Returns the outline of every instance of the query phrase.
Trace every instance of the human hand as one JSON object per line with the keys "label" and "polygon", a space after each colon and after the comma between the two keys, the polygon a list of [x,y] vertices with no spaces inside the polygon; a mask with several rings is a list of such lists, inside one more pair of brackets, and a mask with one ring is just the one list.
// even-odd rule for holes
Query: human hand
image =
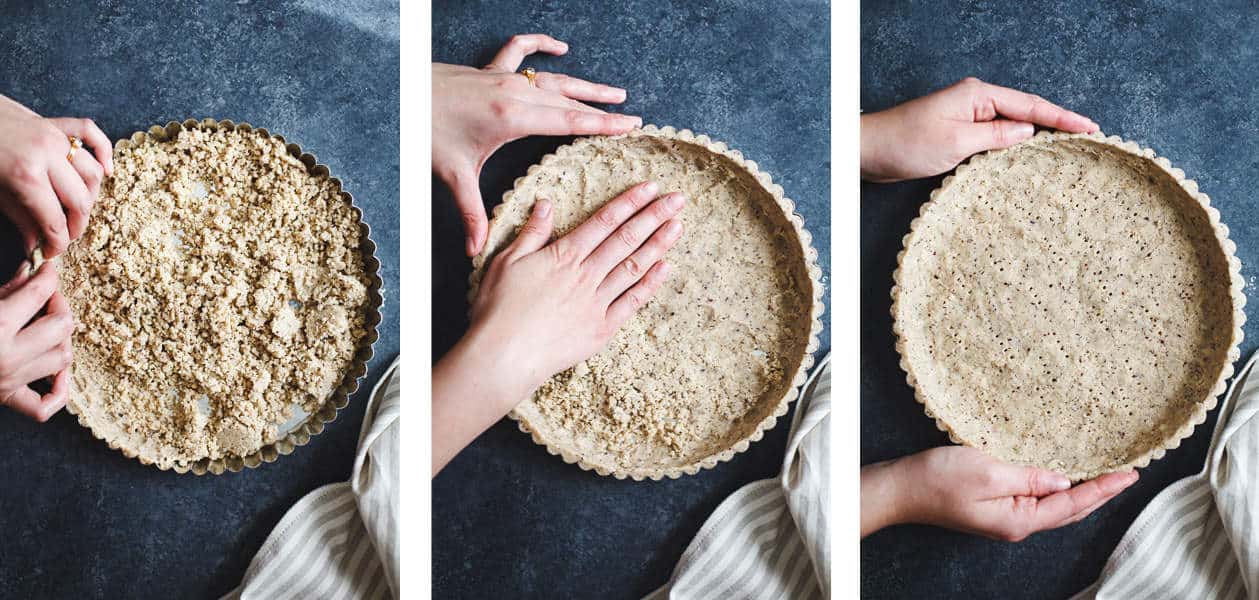
{"label": "human hand", "polygon": [[907,523],[930,524],[1002,540],[1017,542],[1036,532],[1061,527],[1079,521],[1135,482],[1139,478],[1135,470],[1108,474],[1073,486],[1065,476],[1051,471],[1007,464],[976,449],[962,446],[936,448],[895,460],[863,467],[861,477],[862,537],[892,524]]}
{"label": "human hand", "polygon": [[[42,252],[46,258],[56,257],[84,232],[92,206],[98,197],[103,178],[112,174],[112,145],[108,138],[90,119],[44,118],[8,98],[0,97],[0,210],[17,228],[24,240],[26,252],[30,253],[42,241]],[[75,150],[72,160],[66,160],[71,151],[70,135],[76,137],[92,150]]]}
{"label": "human hand", "polygon": [[[64,406],[67,400],[69,368],[72,359],[71,340],[74,323],[67,301],[57,290],[57,273],[54,263],[46,261],[34,275],[29,275],[26,262],[15,277],[0,288],[0,404],[40,422],[46,421]],[[55,374],[52,390],[42,395],[31,387],[32,383]],[[47,306],[46,314],[38,315]]]}
{"label": "human hand", "polygon": [[466,233],[466,252],[470,257],[479,253],[485,242],[488,229],[487,219],[479,188],[480,171],[488,157],[506,143],[531,135],[611,135],[623,133],[641,125],[641,118],[607,113],[582,102],[618,104],[626,100],[626,90],[589,82],[561,74],[538,72],[533,87],[525,76],[516,72],[524,58],[537,52],[558,55],[566,54],[569,46],[546,35],[533,34],[513,36],[484,69],[434,63],[432,67],[433,93],[432,169],[451,189],[462,217]]}
{"label": "human hand", "polygon": [[484,277],[471,311],[472,328],[495,336],[503,348],[515,357],[512,363],[519,366],[526,388],[535,387],[552,375],[585,359],[604,347],[621,325],[649,300],[668,275],[669,266],[661,257],[675,244],[683,229],[680,221],[674,218],[686,201],[681,193],[669,193],[657,199],[658,185],[647,181],[618,196],[566,236],[548,244],[552,228],[550,203],[540,199],[518,237],[494,259]]}
{"label": "human hand", "polygon": [[588,220],[558,240],[552,241],[552,206],[544,199],[538,199],[516,239],[494,257],[484,274],[471,311],[472,324],[467,334],[434,366],[432,375],[433,469],[434,476],[463,448],[526,397],[549,377],[596,353],[608,343],[617,330],[654,295],[669,273],[669,266],[662,258],[681,236],[682,224],[676,217],[686,201],[681,194],[673,193],[657,198],[658,186],[650,182],[637,185],[606,204]]}
{"label": "human hand", "polygon": [[1057,106],[1037,96],[983,82],[974,78],[967,78],[949,87],[880,112],[864,114],[861,118],[861,175],[864,180],[888,182],[932,176],[947,172],[972,155],[984,151],[1008,147],[1032,137],[1035,124],[1069,132],[1093,132],[1099,129],[1097,124],[1085,117]]}

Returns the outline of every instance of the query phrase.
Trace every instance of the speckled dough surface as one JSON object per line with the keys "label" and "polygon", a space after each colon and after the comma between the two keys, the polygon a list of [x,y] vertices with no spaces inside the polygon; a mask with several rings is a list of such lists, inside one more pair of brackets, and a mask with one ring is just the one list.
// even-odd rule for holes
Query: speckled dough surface
{"label": "speckled dough surface", "polygon": [[1234,350],[1235,308],[1226,243],[1196,192],[1154,161],[1096,136],[1042,136],[1008,150],[992,153],[964,167],[940,189],[913,228],[901,259],[894,311],[903,361],[929,413],[942,421],[956,440],[982,449],[1003,460],[1048,468],[1082,479],[1128,466],[1175,443],[1211,407]]}
{"label": "speckled dough surface", "polygon": [[810,339],[813,286],[797,233],[772,194],[746,168],[698,143],[640,132],[627,136],[581,139],[522,178],[492,226],[486,253],[491,254],[511,241],[538,197],[553,201],[557,237],[581,223],[613,197],[645,179],[659,183],[662,194],[679,190],[689,199],[681,215],[684,235],[666,257],[674,271],[658,293],[616,336],[604,351],[549,380],[514,412],[540,437],[600,470],[640,477],[703,461],[758,432],[758,427],[791,391]]}
{"label": "speckled dough surface", "polygon": [[202,459],[249,455],[285,433],[280,427],[298,408],[315,413],[343,378],[364,335],[369,283],[359,245],[358,217],[328,177],[311,175],[304,164],[289,154],[283,142],[255,131],[189,129],[169,141],[146,140],[117,149],[114,175],[105,185],[88,230],[66,255],[62,287],[80,325],[74,336],[76,352],[71,398],[72,409],[100,436],[142,460],[168,469]]}

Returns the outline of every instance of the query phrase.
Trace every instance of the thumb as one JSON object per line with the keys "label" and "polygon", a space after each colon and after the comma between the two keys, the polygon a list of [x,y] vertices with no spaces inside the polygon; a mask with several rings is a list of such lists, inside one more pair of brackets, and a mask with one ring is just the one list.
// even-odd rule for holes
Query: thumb
{"label": "thumb", "polygon": [[552,206],[548,200],[540,199],[534,203],[530,217],[521,229],[517,237],[511,244],[510,251],[513,255],[518,257],[533,253],[540,249],[549,242],[553,227]]}
{"label": "thumb", "polygon": [[479,173],[473,172],[458,172],[447,182],[451,189],[465,229],[466,243],[466,252],[468,256],[476,256],[485,244],[488,227],[486,213],[479,189]]}
{"label": "thumb", "polygon": [[1032,137],[1034,133],[1034,127],[1031,123],[1001,119],[979,122],[963,125],[959,140],[962,152],[967,156],[985,151],[1009,147]]}

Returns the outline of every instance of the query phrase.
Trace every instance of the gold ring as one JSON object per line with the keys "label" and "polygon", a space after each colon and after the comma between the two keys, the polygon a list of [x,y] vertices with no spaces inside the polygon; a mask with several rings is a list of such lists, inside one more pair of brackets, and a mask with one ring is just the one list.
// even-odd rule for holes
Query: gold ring
{"label": "gold ring", "polygon": [[82,141],[78,138],[74,136],[67,136],[70,144],[70,149],[66,157],[68,161],[73,162],[73,158],[77,151],[83,147]]}
{"label": "gold ring", "polygon": [[537,88],[536,77],[537,73],[535,69],[531,67],[526,67],[519,72],[528,79],[530,85]]}

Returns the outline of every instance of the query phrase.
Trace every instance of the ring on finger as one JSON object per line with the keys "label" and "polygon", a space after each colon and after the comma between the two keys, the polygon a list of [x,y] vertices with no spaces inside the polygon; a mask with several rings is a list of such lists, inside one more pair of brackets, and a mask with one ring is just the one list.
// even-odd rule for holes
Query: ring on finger
{"label": "ring on finger", "polygon": [[83,146],[82,141],[78,138],[74,136],[67,136],[70,144],[70,149],[66,157],[67,161],[72,162],[75,155]]}
{"label": "ring on finger", "polygon": [[536,77],[537,73],[533,67],[526,67],[520,71],[520,74],[524,75],[527,79],[530,85],[530,86],[537,87]]}

